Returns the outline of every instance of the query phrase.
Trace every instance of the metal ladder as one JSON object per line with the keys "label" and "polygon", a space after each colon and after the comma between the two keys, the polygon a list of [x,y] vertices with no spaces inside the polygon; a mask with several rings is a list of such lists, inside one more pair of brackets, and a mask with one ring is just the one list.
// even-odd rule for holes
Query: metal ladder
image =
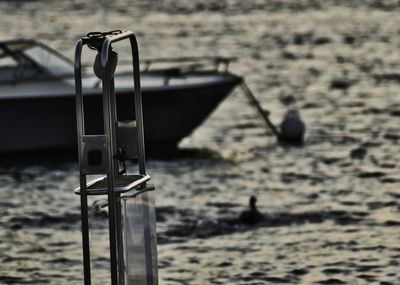
{"label": "metal ladder", "polygon": [[[124,259],[123,224],[121,209],[121,203],[124,194],[132,197],[136,197],[141,194],[156,189],[147,183],[151,178],[146,173],[142,107],[138,48],[136,38],[132,32],[118,30],[104,33],[90,33],[77,42],[75,53],[75,79],[79,166],[80,186],[74,193],[80,195],[81,211],[84,272],[85,285],[91,284],[91,268],[89,234],[88,195],[106,195],[109,215],[109,233],[111,276],[111,285],[125,285],[125,272],[126,268]],[[98,52],[94,66],[95,74],[101,79],[103,88],[102,97],[104,134],[86,134],[85,129],[85,117],[84,98],[82,90],[82,67],[81,60],[82,48],[86,45]],[[118,121],[115,89],[114,82],[114,74],[117,63],[117,53],[112,50],[112,44],[125,39],[129,39],[132,53],[133,69],[134,100],[135,106],[135,121]],[[125,163],[126,159],[137,159],[139,174],[128,174]],[[157,275],[146,280],[146,284],[158,284]],[[100,175],[104,176],[88,182],[88,175]],[[154,260],[154,253],[148,250],[146,258]],[[120,170],[122,161],[124,169]]]}

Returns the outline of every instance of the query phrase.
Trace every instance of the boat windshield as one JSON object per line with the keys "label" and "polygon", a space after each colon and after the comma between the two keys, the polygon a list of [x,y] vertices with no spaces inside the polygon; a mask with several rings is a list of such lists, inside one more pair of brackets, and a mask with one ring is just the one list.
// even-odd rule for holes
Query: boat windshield
{"label": "boat windshield", "polygon": [[2,49],[0,49],[0,81],[11,81],[13,78],[13,73],[17,70],[18,66],[18,61],[14,58],[10,56]]}
{"label": "boat windshield", "polygon": [[60,76],[71,75],[74,73],[74,68],[71,62],[70,62],[54,52],[50,50],[39,45],[33,45],[23,50],[23,53],[27,56],[38,65],[42,67],[48,71],[52,74],[58,77]]}
{"label": "boat windshield", "polygon": [[0,43],[0,82],[15,82],[23,80],[44,79],[57,77],[72,76],[74,73],[74,68],[72,62],[45,46],[34,41],[14,41],[10,42]]}

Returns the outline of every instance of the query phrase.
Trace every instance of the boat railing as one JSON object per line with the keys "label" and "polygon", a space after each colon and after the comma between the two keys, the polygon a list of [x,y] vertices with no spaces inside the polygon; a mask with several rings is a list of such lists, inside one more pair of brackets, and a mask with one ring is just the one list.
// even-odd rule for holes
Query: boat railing
{"label": "boat railing", "polygon": [[143,66],[142,72],[148,72],[169,69],[178,69],[182,71],[194,71],[203,70],[214,71],[221,71],[227,73],[231,62],[237,60],[237,58],[233,57],[205,56],[201,56],[199,57],[183,57],[161,58],[141,59],[141,63]]}
{"label": "boat railing", "polygon": [[[228,73],[230,63],[238,59],[235,57],[209,56],[200,56],[198,57],[170,57],[166,58],[160,57],[161,58],[140,59],[141,72],[146,73],[161,73],[165,75],[175,75],[184,74],[187,72],[203,71]],[[126,69],[130,67],[129,62],[119,61],[120,69],[116,72],[120,74],[128,72]],[[91,67],[91,64],[84,64],[83,67]]]}

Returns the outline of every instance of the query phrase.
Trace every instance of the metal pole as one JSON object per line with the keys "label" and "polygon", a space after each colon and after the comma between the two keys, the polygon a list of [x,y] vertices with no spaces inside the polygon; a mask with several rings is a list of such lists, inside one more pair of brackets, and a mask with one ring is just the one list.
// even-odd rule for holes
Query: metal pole
{"label": "metal pole", "polygon": [[[116,242],[117,257],[116,261],[117,263],[118,279],[119,285],[125,285],[124,265],[123,242],[122,234],[121,215],[121,207],[120,194],[115,193],[115,220]],[[111,129],[115,130],[117,119],[116,96],[115,89],[114,78],[111,74],[110,82],[110,86],[111,120]],[[116,177],[119,173],[119,164],[117,158],[117,153],[118,155],[116,136],[114,132],[111,138],[113,141],[113,147],[111,150],[113,154],[114,162],[114,174]],[[109,62],[109,70],[113,67],[110,65],[114,63]]]}
{"label": "metal pole", "polygon": [[[144,242],[146,258],[146,263],[147,285],[153,285],[154,283],[153,269],[152,262],[153,256],[152,258],[151,239],[150,226],[146,226],[148,227],[144,227]],[[143,218],[144,221],[149,221],[149,215],[150,217],[149,210],[149,202],[147,193],[144,193],[143,199],[142,197],[144,203]]]}
{"label": "metal pole", "polygon": [[[108,196],[109,218],[109,240],[110,252],[111,274],[111,285],[117,285],[118,283],[117,257],[116,252],[116,237],[115,214],[115,205],[114,182],[114,172],[113,137],[113,132],[111,108],[110,79],[109,65],[107,65],[105,71],[103,82],[103,99],[104,119],[105,131],[107,139],[108,146],[107,150],[108,158],[108,170],[107,174],[108,188]],[[104,53],[104,50],[101,52]]]}
{"label": "metal pole", "polygon": [[[86,176],[80,170],[80,177],[81,193],[80,197],[81,207],[81,219],[83,251],[84,275],[84,285],[91,285],[90,258],[89,229],[88,214],[87,198],[86,181]],[[74,69],[75,73],[76,91],[77,96],[76,97],[77,126],[78,134],[78,143],[80,147],[83,134],[85,130],[84,125],[82,85],[81,66],[81,56],[83,43],[82,39],[77,42],[75,53],[75,64]],[[81,149],[79,146],[78,150],[79,156],[79,166],[81,162]]]}
{"label": "metal pole", "polygon": [[[135,110],[137,127],[139,142],[138,140],[139,158],[139,172],[144,175],[146,174],[145,163],[145,155],[144,132],[143,122],[142,103],[141,89],[140,82],[140,75],[139,54],[137,42],[135,35],[131,35],[130,38],[132,53],[134,82],[135,100]],[[154,285],[154,275],[153,277],[151,242],[150,228],[145,226],[144,231],[144,242],[146,257],[146,265],[147,285]],[[149,203],[148,199],[147,194],[141,194],[146,196],[143,197],[144,206],[143,213],[143,217],[144,221],[149,221]]]}
{"label": "metal pole", "polygon": [[121,195],[117,193],[116,202],[116,216],[117,220],[116,221],[117,243],[117,247],[118,267],[119,281],[119,285],[124,285],[125,283],[125,276],[124,255],[124,247],[123,243],[122,226],[121,202]]}
{"label": "metal pole", "polygon": [[[88,210],[87,201],[87,194],[86,187],[81,187],[81,193],[80,197],[81,203],[81,219],[83,251],[84,271],[84,285],[90,285],[91,283],[90,253],[89,234]],[[81,185],[86,185],[86,176],[82,174],[80,178],[81,182]]]}
{"label": "metal pole", "polygon": [[140,74],[139,55],[137,42],[136,38],[134,34],[129,37],[130,39],[132,52],[133,70],[133,74],[135,98],[135,108],[136,120],[138,135],[139,164],[139,173],[143,175],[147,174],[146,173],[145,162],[145,155],[144,132],[143,121],[142,106],[142,101],[140,81]]}

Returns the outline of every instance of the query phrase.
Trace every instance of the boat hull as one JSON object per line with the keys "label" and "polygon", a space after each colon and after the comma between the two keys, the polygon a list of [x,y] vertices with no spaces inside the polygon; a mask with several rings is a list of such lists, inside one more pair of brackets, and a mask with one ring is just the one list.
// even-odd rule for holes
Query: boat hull
{"label": "boat hull", "polygon": [[[145,140],[147,150],[158,152],[175,148],[181,139],[187,136],[204,121],[240,82],[242,78],[231,75],[227,75],[223,80],[206,85],[188,86],[184,88],[180,86],[165,88],[142,89]],[[30,152],[60,149],[70,149],[77,148],[75,105],[75,96],[72,94],[68,96],[42,96],[14,99],[8,98],[1,101],[0,108],[1,128],[0,153]],[[86,133],[93,134],[103,133],[102,104],[101,94],[92,94],[84,97]],[[124,120],[133,119],[134,107],[131,91],[117,91],[118,120]]]}

